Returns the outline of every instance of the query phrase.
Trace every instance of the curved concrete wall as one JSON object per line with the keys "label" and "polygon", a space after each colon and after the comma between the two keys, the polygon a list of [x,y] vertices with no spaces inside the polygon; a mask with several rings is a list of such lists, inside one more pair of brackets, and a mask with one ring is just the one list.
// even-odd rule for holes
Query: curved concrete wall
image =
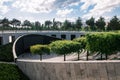
{"label": "curved concrete wall", "polygon": [[33,62],[29,61],[22,61],[18,60],[17,63],[18,67],[32,80],[120,80],[120,61],[80,61],[82,62],[78,61],[77,63],[77,61],[73,62],[75,61],[69,62],[39,62],[31,61]]}
{"label": "curved concrete wall", "polygon": [[15,40],[14,44],[13,45],[13,55],[16,60],[17,56],[26,52],[29,52],[30,50],[29,51],[30,47],[31,46],[37,44],[48,44],[53,41],[57,40],[61,40],[61,39],[53,37],[43,35],[35,34],[27,34],[29,35],[25,35],[21,36]]}

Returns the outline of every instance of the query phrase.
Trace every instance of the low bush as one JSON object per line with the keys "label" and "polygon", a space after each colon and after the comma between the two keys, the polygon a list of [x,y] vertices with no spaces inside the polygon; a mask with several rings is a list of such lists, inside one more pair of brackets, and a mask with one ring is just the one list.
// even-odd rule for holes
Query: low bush
{"label": "low bush", "polygon": [[27,76],[26,76],[20,71],[16,65],[12,64],[10,64],[0,63],[0,80],[29,80]]}
{"label": "low bush", "polygon": [[14,44],[10,43],[5,45],[0,45],[0,61],[5,61],[9,62],[13,61],[12,46]]}

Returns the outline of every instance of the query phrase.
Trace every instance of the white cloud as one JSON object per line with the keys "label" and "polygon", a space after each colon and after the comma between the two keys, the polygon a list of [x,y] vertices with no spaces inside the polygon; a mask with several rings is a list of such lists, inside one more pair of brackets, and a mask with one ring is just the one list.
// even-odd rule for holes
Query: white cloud
{"label": "white cloud", "polygon": [[20,17],[17,18],[23,22],[24,20],[28,20],[32,22],[37,21],[34,17],[27,16],[25,17],[20,16]]}
{"label": "white cloud", "polygon": [[90,5],[94,5],[96,1],[97,0],[81,0],[81,3],[85,3],[80,7],[81,9],[82,10],[86,10]]}
{"label": "white cloud", "polygon": [[[83,16],[83,18],[89,18],[93,16],[93,17],[98,18],[101,16],[104,16],[105,13],[110,12],[117,7],[120,6],[120,0],[82,0],[83,3],[84,1],[84,3],[81,8],[83,10],[89,9],[88,8],[89,6],[94,5],[95,5],[93,9],[91,9],[88,13]],[[90,3],[88,2],[91,1]]]}
{"label": "white cloud", "polygon": [[51,11],[52,7],[52,5],[55,0],[16,0],[13,4],[12,6],[18,8],[22,11],[25,11],[33,13],[47,13]]}
{"label": "white cloud", "polygon": [[65,8],[69,6],[77,6],[80,2],[80,0],[55,0],[54,5],[56,8]]}
{"label": "white cloud", "polygon": [[65,16],[69,14],[74,10],[72,9],[66,9],[62,10],[58,10],[56,14],[59,16],[63,17],[67,17]]}
{"label": "white cloud", "polygon": [[4,5],[5,2],[9,2],[13,0],[0,0],[0,13],[4,14],[8,12],[9,11],[9,7],[6,5]]}
{"label": "white cloud", "polygon": [[21,11],[25,11],[33,13],[48,13],[54,10],[57,10],[62,8],[62,9],[69,6],[77,6],[80,2],[80,0],[16,0],[13,4],[12,6],[21,10]]}

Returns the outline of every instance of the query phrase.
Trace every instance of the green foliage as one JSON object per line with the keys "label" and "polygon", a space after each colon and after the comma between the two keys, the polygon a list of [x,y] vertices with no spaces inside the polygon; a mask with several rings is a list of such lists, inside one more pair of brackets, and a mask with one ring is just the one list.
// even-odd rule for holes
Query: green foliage
{"label": "green foliage", "polygon": [[101,18],[97,20],[96,23],[97,29],[101,31],[104,30],[105,30],[105,23],[106,25],[104,18],[103,17],[99,17]]}
{"label": "green foliage", "polygon": [[34,45],[30,47],[30,49],[31,53],[36,54],[37,54],[41,55],[45,53],[48,54],[50,53],[50,49],[48,45],[44,45],[39,44],[35,45]]}
{"label": "green foliage", "polygon": [[40,60],[42,60],[42,55],[45,54],[50,54],[50,49],[48,45],[44,45],[38,44],[36,45],[34,45],[30,47],[30,52],[34,54],[39,54],[40,56]]}
{"label": "green foliage", "polygon": [[87,37],[86,41],[87,39],[87,50],[91,51],[92,52],[99,52],[105,54],[111,54],[115,52],[120,51],[120,45],[119,47],[120,43],[120,33],[114,33],[110,32],[106,33],[104,31],[103,33],[99,33],[89,34],[85,37]]}
{"label": "green foliage", "polygon": [[79,30],[80,30],[82,25],[82,21],[80,17],[79,16],[75,23],[75,27]]}
{"label": "green foliage", "polygon": [[110,22],[107,27],[107,30],[120,30],[120,20],[116,17],[118,16],[114,16],[110,21]]}
{"label": "green foliage", "polygon": [[86,23],[89,27],[90,26],[91,31],[92,30],[95,30],[95,20],[92,16],[90,19],[86,21]]}
{"label": "green foliage", "polygon": [[71,29],[72,27],[72,23],[70,21],[66,20],[63,22],[63,24],[62,29],[65,30]]}
{"label": "green foliage", "polygon": [[0,61],[7,61],[8,62],[13,61],[12,46],[14,44],[10,43],[9,44],[3,45],[0,46]]}
{"label": "green foliage", "polygon": [[49,28],[52,24],[52,22],[48,20],[49,21],[45,21],[45,26]]}
{"label": "green foliage", "polygon": [[12,64],[10,64],[0,63],[0,80],[29,80],[18,68],[16,65]]}
{"label": "green foliage", "polygon": [[[85,27],[84,24],[82,28],[82,23],[83,25],[82,21],[83,22],[79,16],[76,21],[72,22],[71,22],[67,20],[66,19],[63,23],[59,21],[55,21],[55,18],[53,18],[53,21],[47,20],[43,23],[45,24],[42,24],[38,21],[32,22],[28,20],[26,20],[21,23],[21,21],[17,19],[13,18],[15,19],[9,20],[8,18],[4,18],[0,20],[0,24],[2,25],[0,28],[1,31],[8,30],[81,30],[84,26],[84,30],[87,31],[91,31],[89,30],[96,31],[103,31],[104,29],[104,27],[106,31],[106,29],[109,30],[120,30],[120,19],[118,18],[116,17],[118,16],[114,16],[110,21],[109,23],[108,21],[108,26],[106,27],[103,26],[105,26],[105,22],[103,17],[100,17],[96,22],[95,24],[95,21],[96,19],[92,17],[90,19],[86,20],[87,27]],[[21,29],[20,27],[16,27],[22,25]]]}
{"label": "green foliage", "polygon": [[70,54],[70,53],[79,51],[80,47],[80,43],[72,41],[66,40],[57,40],[59,41],[55,41],[50,44],[51,50],[56,53],[60,55],[66,54]]}
{"label": "green foliage", "polygon": [[77,38],[72,41],[75,41],[80,43],[80,45],[81,49],[85,49],[86,45],[86,37],[79,37],[81,38]]}

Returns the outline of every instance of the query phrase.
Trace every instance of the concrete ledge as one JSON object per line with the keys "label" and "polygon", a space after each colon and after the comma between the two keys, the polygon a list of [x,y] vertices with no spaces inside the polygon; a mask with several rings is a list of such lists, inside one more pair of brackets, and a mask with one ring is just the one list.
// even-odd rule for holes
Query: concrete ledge
{"label": "concrete ledge", "polygon": [[39,62],[41,61],[37,61],[31,60],[33,61],[27,60],[18,60],[17,63],[18,67],[32,80],[120,80],[120,61],[118,60],[112,61],[114,60],[110,61],[74,61],[58,62],[53,62],[45,61]]}

